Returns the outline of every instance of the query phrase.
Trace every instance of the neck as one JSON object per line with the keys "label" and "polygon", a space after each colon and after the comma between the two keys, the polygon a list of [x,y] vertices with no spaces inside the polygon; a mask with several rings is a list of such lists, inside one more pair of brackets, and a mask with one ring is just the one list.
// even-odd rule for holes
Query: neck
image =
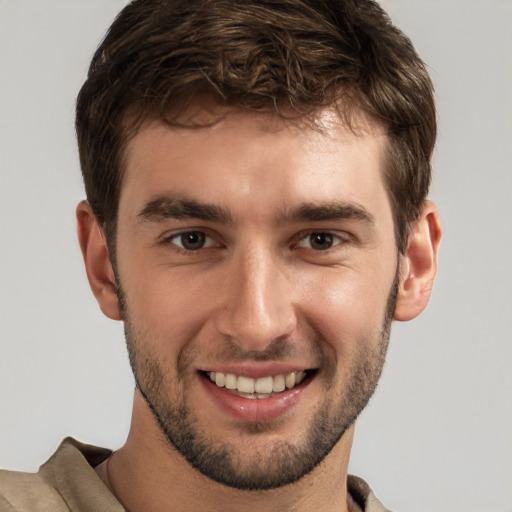
{"label": "neck", "polygon": [[108,463],[97,468],[97,472],[127,511],[132,512],[154,512],[168,509],[169,504],[180,504],[179,511],[228,512],[254,512],[264,510],[270,512],[286,510],[297,512],[311,512],[319,510],[327,512],[351,512],[357,509],[347,492],[346,484],[349,456],[353,435],[353,427],[347,431],[331,452],[317,468],[296,483],[265,491],[242,491],[214,482],[197,471],[168,443],[143,398],[136,391],[131,428],[126,444],[115,453]]}

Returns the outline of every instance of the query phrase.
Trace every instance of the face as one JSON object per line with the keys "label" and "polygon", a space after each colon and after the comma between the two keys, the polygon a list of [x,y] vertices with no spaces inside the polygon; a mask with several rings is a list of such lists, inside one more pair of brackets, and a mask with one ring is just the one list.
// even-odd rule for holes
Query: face
{"label": "face", "polygon": [[116,272],[130,358],[139,389],[169,442],[191,465],[213,480],[241,489],[267,489],[291,483],[308,473],[327,456],[365,406],[379,379],[386,351],[396,290],[397,256],[391,209],[382,176],[384,134],[367,124],[356,134],[342,126],[334,114],[325,111],[319,118],[321,130],[286,122],[266,114],[229,113],[213,126],[191,129],[171,128],[158,124],[145,126],[129,143],[118,217]]}

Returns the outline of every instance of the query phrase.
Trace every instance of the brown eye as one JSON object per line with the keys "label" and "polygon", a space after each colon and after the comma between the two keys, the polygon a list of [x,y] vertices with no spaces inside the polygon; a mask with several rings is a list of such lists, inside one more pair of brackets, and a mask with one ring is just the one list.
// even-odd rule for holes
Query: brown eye
{"label": "brown eye", "polygon": [[336,236],[331,233],[327,232],[314,232],[310,233],[301,240],[298,245],[301,247],[312,249],[316,251],[323,251],[327,250],[340,243],[340,239]]}
{"label": "brown eye", "polygon": [[202,231],[187,231],[174,235],[171,239],[172,243],[183,249],[190,251],[196,251],[204,248],[213,246],[215,242]]}
{"label": "brown eye", "polygon": [[310,240],[310,244],[313,249],[318,250],[325,250],[330,248],[333,244],[333,236],[328,233],[314,233],[309,236]]}

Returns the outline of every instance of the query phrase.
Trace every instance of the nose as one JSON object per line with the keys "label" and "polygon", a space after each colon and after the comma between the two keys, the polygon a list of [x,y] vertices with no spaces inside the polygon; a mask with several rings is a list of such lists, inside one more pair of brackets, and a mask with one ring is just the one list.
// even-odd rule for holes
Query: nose
{"label": "nose", "polygon": [[224,293],[218,317],[218,330],[245,351],[264,351],[274,340],[290,336],[295,329],[297,322],[293,296],[293,289],[283,271],[283,263],[278,261],[278,257],[272,257],[269,250],[251,248],[242,252],[233,259],[227,270],[228,276],[223,285]]}

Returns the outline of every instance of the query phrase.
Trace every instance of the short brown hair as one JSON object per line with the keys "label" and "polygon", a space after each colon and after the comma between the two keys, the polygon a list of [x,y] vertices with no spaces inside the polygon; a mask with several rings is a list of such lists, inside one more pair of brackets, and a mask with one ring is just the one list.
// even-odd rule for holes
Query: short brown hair
{"label": "short brown hair", "polygon": [[186,106],[204,94],[220,104],[255,111],[273,111],[285,117],[291,112],[302,117],[324,107],[336,105],[356,106],[377,120],[386,128],[389,140],[386,167],[386,182],[393,210],[398,249],[403,252],[406,248],[409,223],[417,218],[428,191],[431,178],[431,158],[436,136],[436,119],[432,84],[424,65],[407,37],[395,27],[375,0],[134,0],[121,11],[94,55],[87,78],[78,96],[76,124],[81,166],[88,200],[100,224],[105,227],[108,238],[114,238],[123,167],[124,148],[129,137],[143,121],[158,120],[173,124]]}

